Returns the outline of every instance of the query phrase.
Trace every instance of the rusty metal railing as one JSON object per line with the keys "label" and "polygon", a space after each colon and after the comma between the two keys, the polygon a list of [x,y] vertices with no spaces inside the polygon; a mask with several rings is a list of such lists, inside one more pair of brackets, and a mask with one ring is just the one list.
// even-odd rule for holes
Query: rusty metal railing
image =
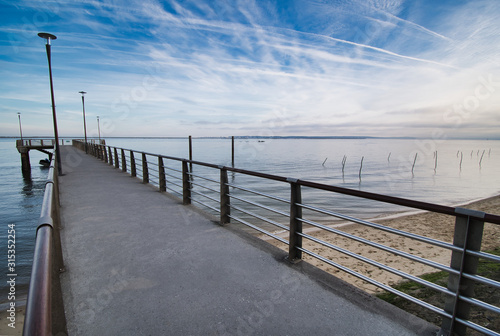
{"label": "rusty metal railing", "polygon": [[24,336],[40,335],[47,336],[62,333],[66,334],[66,323],[59,279],[59,274],[64,268],[59,232],[60,221],[59,210],[59,193],[57,167],[57,161],[53,155],[47,179],[42,207],[37,229],[32,269],[28,294],[23,331]]}
{"label": "rusty metal railing", "polygon": [[[119,169],[156,186],[163,192],[170,192],[181,197],[184,204],[198,204],[219,216],[222,226],[234,220],[288,245],[288,259],[293,262],[300,261],[303,253],[308,255],[364,281],[408,300],[441,316],[443,321],[439,335],[465,335],[468,327],[484,334],[500,336],[500,330],[492,330],[469,320],[469,310],[473,305],[500,318],[500,306],[484,302],[474,297],[474,284],[479,283],[500,291],[500,282],[476,274],[479,258],[500,264],[500,257],[480,251],[485,222],[500,224],[500,216],[461,208],[456,208],[418,201],[333,186],[324,184],[179,158],[101,145],[93,145],[90,153]],[[314,198],[307,201],[302,192],[305,189],[345,195],[453,216],[455,220],[453,242],[446,242],[349,216],[312,204]],[[378,281],[341,264],[303,246],[306,240],[346,255],[359,261],[417,283],[444,295],[447,299],[443,306],[435,306]],[[354,223],[448,250],[451,254],[451,264],[445,265],[422,257],[415,253],[410,253],[336,229],[318,222],[310,213]],[[424,265],[449,274],[447,287],[441,286],[359,254],[353,251],[323,240],[302,230],[304,225],[321,230]],[[230,180],[229,173],[276,183],[272,188],[289,192],[287,197],[249,188],[251,184],[239,185]],[[273,226],[289,233],[287,239],[260,226],[257,222]],[[75,143],[78,147],[83,148],[83,144]]]}

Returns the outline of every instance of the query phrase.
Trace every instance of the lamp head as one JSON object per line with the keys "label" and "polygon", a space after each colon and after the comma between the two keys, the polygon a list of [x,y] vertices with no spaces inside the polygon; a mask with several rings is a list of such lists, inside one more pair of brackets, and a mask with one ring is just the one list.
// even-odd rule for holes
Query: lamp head
{"label": "lamp head", "polygon": [[82,96],[88,92],[82,91],[78,92],[83,95]]}
{"label": "lamp head", "polygon": [[56,40],[58,38],[54,35],[49,33],[41,32],[37,34],[39,35],[38,36],[42,38],[47,40],[47,45],[50,45],[50,41],[52,40]]}

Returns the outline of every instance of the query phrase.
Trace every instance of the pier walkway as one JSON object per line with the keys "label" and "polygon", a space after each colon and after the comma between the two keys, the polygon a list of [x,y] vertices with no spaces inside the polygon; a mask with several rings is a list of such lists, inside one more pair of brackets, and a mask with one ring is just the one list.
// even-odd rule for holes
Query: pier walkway
{"label": "pier walkway", "polygon": [[230,225],[222,227],[191,206],[183,206],[180,202],[150,186],[70,146],[62,146],[63,175],[60,179],[61,219],[62,223],[61,238],[66,270],[61,276],[62,287],[69,335],[399,335],[430,335],[435,328],[417,318],[365,294],[304,262],[293,265],[285,260],[286,253]]}

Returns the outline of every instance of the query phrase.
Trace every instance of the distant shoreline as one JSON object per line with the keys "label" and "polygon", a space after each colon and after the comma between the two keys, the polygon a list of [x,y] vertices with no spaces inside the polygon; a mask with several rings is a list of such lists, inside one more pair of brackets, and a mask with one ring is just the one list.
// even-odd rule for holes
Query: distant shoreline
{"label": "distant shoreline", "polygon": [[[263,136],[242,135],[233,137],[236,139],[311,139],[313,140],[317,139],[346,140],[364,140],[368,139],[375,140],[418,140],[433,139],[430,137],[387,137],[365,136]],[[102,136],[101,139],[187,139],[189,136],[175,136],[171,137],[167,136]],[[467,140],[496,141],[500,140],[500,136],[499,138],[450,138],[445,140]],[[233,136],[192,136],[193,139],[231,139]],[[22,137],[26,139],[54,138],[50,135],[46,135],[42,136],[36,136]],[[58,136],[62,139],[77,139],[84,138],[80,135],[76,136]],[[19,136],[0,136],[0,139],[19,139]],[[96,139],[99,137],[87,137],[90,139]]]}

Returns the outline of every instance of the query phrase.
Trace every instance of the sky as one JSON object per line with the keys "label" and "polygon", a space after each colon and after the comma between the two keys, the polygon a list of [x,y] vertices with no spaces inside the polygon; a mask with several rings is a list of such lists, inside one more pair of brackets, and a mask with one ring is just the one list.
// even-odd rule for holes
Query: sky
{"label": "sky", "polygon": [[58,36],[51,44],[53,77],[59,136],[83,136],[83,121],[81,90],[86,91],[85,100],[87,136],[98,136],[98,115],[101,136],[216,136],[354,136],[452,138],[500,138],[500,1],[496,0],[355,0],[351,1],[339,0],[127,0],[93,1],[45,0],[0,0],[0,136],[19,136],[19,112],[24,136],[51,136],[53,132],[48,66],[44,40],[36,35],[40,32],[48,32]]}

